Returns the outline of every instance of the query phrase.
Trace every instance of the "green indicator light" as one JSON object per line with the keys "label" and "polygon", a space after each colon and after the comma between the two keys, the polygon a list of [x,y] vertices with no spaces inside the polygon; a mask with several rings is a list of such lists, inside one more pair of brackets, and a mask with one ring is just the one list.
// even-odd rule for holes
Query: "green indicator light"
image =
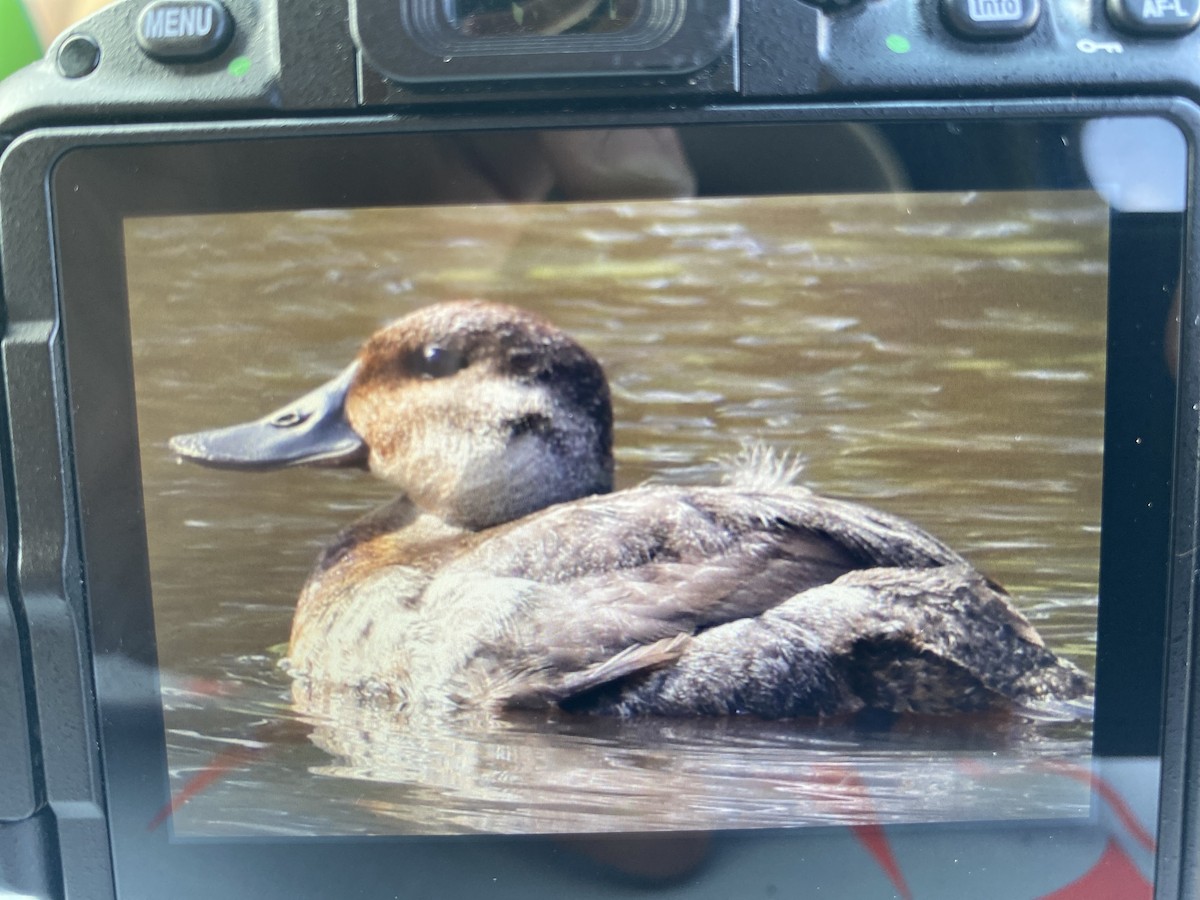
{"label": "green indicator light", "polygon": [[251,65],[251,61],[249,57],[245,56],[240,56],[233,59],[229,62],[227,70],[233,76],[237,78],[242,78],[250,71]]}
{"label": "green indicator light", "polygon": [[885,42],[888,49],[895,53],[900,54],[908,53],[911,49],[911,43],[906,37],[896,34],[891,34],[886,38]]}

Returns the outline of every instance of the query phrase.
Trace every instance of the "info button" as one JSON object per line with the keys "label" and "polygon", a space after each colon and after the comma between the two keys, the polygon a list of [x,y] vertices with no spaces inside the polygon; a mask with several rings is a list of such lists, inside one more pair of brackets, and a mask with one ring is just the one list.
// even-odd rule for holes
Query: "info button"
{"label": "info button", "polygon": [[961,36],[970,39],[1001,39],[1021,37],[1029,32],[1035,25],[1040,14],[1040,0],[942,0],[941,5],[944,18],[951,29]]}

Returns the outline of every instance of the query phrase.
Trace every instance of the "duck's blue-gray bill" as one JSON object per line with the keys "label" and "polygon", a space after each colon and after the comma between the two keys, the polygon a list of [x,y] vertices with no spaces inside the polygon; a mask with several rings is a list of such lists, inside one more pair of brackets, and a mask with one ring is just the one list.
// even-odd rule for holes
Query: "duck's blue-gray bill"
{"label": "duck's blue-gray bill", "polygon": [[271,469],[303,465],[346,466],[366,464],[367,452],[365,443],[344,419],[344,403],[346,394],[357,370],[356,362],[329,382],[284,407],[253,422],[172,437],[169,443],[172,450],[181,457],[210,467],[244,469]]}

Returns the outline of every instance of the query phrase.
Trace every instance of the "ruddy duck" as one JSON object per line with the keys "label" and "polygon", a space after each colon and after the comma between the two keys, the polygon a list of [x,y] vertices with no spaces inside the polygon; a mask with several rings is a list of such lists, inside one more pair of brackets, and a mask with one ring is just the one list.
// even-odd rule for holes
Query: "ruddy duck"
{"label": "ruddy duck", "polygon": [[170,446],[181,456],[207,465],[239,468],[363,464],[401,490],[399,498],[345,530],[323,552],[299,599],[288,660],[298,684],[377,693],[404,705],[452,704],[506,708],[551,707],[607,714],[825,716],[872,710],[936,714],[1007,709],[1087,695],[1089,678],[1053,654],[1005,593],[944,544],[902,518],[832,498],[763,474],[714,487],[644,486],[612,494],[612,416],[607,382],[600,364],[572,338],[527,311],[468,300],[420,309],[370,337],[354,363],[328,384],[255,423],[175,437]]}

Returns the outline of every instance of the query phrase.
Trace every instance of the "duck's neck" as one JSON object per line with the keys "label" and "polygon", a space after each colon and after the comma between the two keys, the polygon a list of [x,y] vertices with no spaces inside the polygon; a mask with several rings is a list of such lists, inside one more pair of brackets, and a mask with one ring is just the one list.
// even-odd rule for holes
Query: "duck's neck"
{"label": "duck's neck", "polygon": [[563,454],[564,448],[550,447],[546,441],[530,441],[512,448],[489,464],[460,468],[452,489],[438,496],[433,492],[415,498],[430,513],[450,525],[470,531],[479,531],[518,520],[548,507],[593,495],[611,492],[613,486],[611,458],[584,454]]}

